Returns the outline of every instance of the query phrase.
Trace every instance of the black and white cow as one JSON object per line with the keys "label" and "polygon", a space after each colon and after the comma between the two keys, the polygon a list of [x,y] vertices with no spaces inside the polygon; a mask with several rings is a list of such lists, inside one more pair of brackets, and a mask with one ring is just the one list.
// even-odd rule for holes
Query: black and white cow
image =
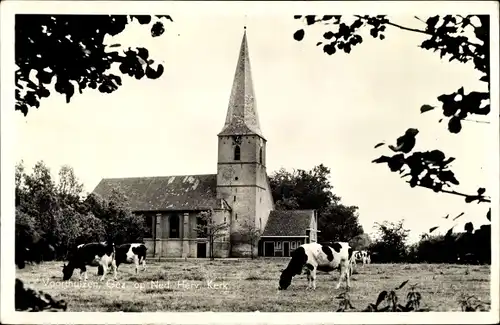
{"label": "black and white cow", "polygon": [[[135,263],[135,270],[138,274],[139,264],[142,264],[144,271],[146,268],[146,260],[147,248],[144,243],[130,243],[128,244],[123,244],[116,247],[116,265],[118,268],[120,264],[130,264]],[[103,271],[99,266],[98,275],[102,275]]]}
{"label": "black and white cow", "polygon": [[354,251],[353,254],[353,260],[356,264],[356,262],[360,262],[364,265],[366,264],[370,264],[371,260],[370,255],[367,250],[362,250],[360,251]]}
{"label": "black and white cow", "polygon": [[144,271],[146,268],[146,261],[147,247],[142,243],[133,243],[129,244],[124,244],[116,247],[116,263],[117,267],[123,263],[128,264],[135,263],[135,270],[137,274],[138,272],[139,264],[142,264]]}
{"label": "black and white cow", "polygon": [[75,269],[80,269],[80,273],[79,278],[81,279],[82,272],[84,275],[84,279],[87,280],[87,271],[86,266],[100,266],[104,270],[100,281],[102,281],[107,273],[109,267],[113,268],[115,280],[117,276],[117,270],[115,258],[115,248],[113,243],[89,243],[85,244],[78,245],[70,257],[68,264],[63,266],[63,280],[69,280],[71,277]]}
{"label": "black and white cow", "polygon": [[286,269],[282,271],[279,282],[278,290],[286,290],[291,283],[292,278],[296,275],[302,274],[302,270],[306,271],[308,282],[308,288],[316,289],[316,271],[329,272],[338,269],[340,270],[340,275],[336,290],[340,287],[342,279],[345,277],[347,287],[350,287],[349,271],[350,267],[350,258],[352,252],[348,243],[344,242],[334,242],[328,244],[310,243],[304,244],[300,246],[292,253],[292,257]]}

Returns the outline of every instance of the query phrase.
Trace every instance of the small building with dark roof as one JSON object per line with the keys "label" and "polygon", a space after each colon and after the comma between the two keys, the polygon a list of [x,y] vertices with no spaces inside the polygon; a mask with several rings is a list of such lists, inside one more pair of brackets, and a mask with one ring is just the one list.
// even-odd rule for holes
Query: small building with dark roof
{"label": "small building with dark roof", "polygon": [[259,255],[267,257],[289,257],[292,251],[303,244],[317,241],[317,215],[316,210],[291,210],[283,211],[273,210],[270,214],[267,224],[261,236],[259,247]]}
{"label": "small building with dark roof", "polygon": [[[241,45],[225,122],[222,130],[218,135],[217,174],[149,177],[103,178],[92,193],[104,198],[109,198],[115,189],[126,195],[130,209],[136,214],[144,216],[146,230],[144,241],[148,248],[148,257],[209,257],[209,252],[214,251],[214,257],[233,257],[254,255],[289,256],[290,251],[302,243],[316,241],[317,235],[317,218],[314,210],[294,211],[274,211],[274,204],[266,168],[266,147],[267,141],[263,136],[258,117],[253,85],[246,33],[245,31]],[[206,224],[202,217],[202,212],[211,211],[213,225],[228,225],[218,235],[212,251],[208,237],[196,229]],[[257,231],[261,238],[257,245],[249,244],[246,232]]]}

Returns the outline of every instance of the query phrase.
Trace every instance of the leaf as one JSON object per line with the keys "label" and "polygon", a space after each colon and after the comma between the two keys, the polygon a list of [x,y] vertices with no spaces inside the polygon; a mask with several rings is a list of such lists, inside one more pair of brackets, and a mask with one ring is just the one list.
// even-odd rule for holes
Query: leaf
{"label": "leaf", "polygon": [[482,76],[479,80],[485,82],[489,82],[489,77],[486,75]]}
{"label": "leaf", "polygon": [[425,113],[426,112],[434,109],[435,107],[425,104],[420,108],[420,112],[423,113]]}
{"label": "leaf", "polygon": [[486,217],[490,222],[491,220],[491,208],[490,208],[487,213],[486,216]]}
{"label": "leaf", "polygon": [[460,132],[462,128],[461,121],[458,117],[454,116],[452,117],[451,117],[448,123],[448,130],[452,133],[456,134]]}
{"label": "leaf", "polygon": [[438,228],[440,227],[437,226],[435,226],[429,229],[429,233],[431,233]]}
{"label": "leaf", "polygon": [[378,158],[372,161],[372,163],[386,163],[390,161],[391,157],[388,157],[383,155]]}
{"label": "leaf", "polygon": [[407,281],[402,282],[399,287],[396,288],[396,290],[398,290],[404,287],[409,281],[410,280],[405,280]]}
{"label": "leaf", "polygon": [[165,31],[164,26],[162,22],[157,21],[152,27],[151,30],[151,35],[152,37],[156,37],[161,36],[164,32]]}
{"label": "leaf", "polygon": [[439,20],[439,16],[435,16],[428,18],[426,24],[427,22],[428,28],[429,29],[433,30],[435,26]]}
{"label": "leaf", "polygon": [[336,51],[336,49],[334,45],[332,44],[326,44],[325,46],[324,44],[323,51],[326,53],[330,55],[334,54]]}
{"label": "leaf", "polygon": [[478,195],[483,195],[485,192],[486,191],[485,188],[479,188],[477,191]]}
{"label": "leaf", "polygon": [[112,48],[119,47],[122,45],[120,44],[113,44],[108,46],[108,47]]}
{"label": "leaf", "polygon": [[453,217],[453,221],[454,221],[463,215],[464,215],[464,212],[461,213],[457,216],[454,218]]}
{"label": "leaf", "polygon": [[388,294],[387,291],[383,290],[385,291],[380,292],[377,299],[375,306],[375,307],[379,307],[377,306],[386,298]]}
{"label": "leaf", "polygon": [[304,37],[305,33],[303,29],[299,29],[301,30],[298,30],[294,33],[293,38],[297,41],[301,41]]}
{"label": "leaf", "polygon": [[305,17],[307,25],[311,25],[315,23],[316,22],[315,15],[306,15]]}
{"label": "leaf", "polygon": [[294,19],[300,19],[302,16],[303,15],[294,15]]}
{"label": "leaf", "polygon": [[330,31],[329,31],[325,33],[324,33],[323,37],[326,39],[331,40],[329,39],[333,38],[334,34]]}
{"label": "leaf", "polygon": [[380,143],[377,144],[377,146],[376,144],[374,148],[377,148],[384,145],[386,143],[382,142]]}
{"label": "leaf", "polygon": [[466,196],[465,198],[465,202],[468,203],[474,202],[473,201],[478,199],[478,196]]}
{"label": "leaf", "polygon": [[315,45],[318,46],[323,44],[323,42],[319,42]]}

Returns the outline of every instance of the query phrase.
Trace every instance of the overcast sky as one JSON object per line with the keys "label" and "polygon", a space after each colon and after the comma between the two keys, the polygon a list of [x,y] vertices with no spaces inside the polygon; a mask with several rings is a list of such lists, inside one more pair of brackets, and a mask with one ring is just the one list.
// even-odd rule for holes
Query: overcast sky
{"label": "overcast sky", "polygon": [[[148,28],[133,24],[109,43],[147,47],[151,56],[164,64],[165,72],[159,80],[140,80],[123,77],[123,86],[110,95],[88,90],[74,96],[70,104],[66,104],[64,96],[57,94],[43,100],[39,110],[31,110],[26,118],[19,112],[15,117],[16,133],[15,159],[30,168],[39,160],[43,160],[55,173],[64,163],[72,166],[88,192],[92,191],[101,178],[116,177],[179,175],[215,173],[217,161],[217,134],[223,127],[244,25],[246,24],[255,93],[262,132],[267,141],[267,169],[270,174],[282,167],[288,169],[310,169],[321,163],[332,169],[331,183],[344,204],[359,206],[360,220],[366,232],[372,232],[374,222],[405,220],[413,240],[433,226],[442,224],[444,233],[453,223],[441,217],[467,212],[457,225],[459,231],[467,221],[473,221],[476,227],[486,222],[487,205],[466,204],[461,197],[410,187],[386,166],[370,163],[375,157],[388,152],[386,147],[373,148],[380,141],[395,141],[408,127],[419,128],[416,150],[439,149],[456,158],[451,166],[461,184],[458,190],[474,193],[478,187],[491,188],[487,160],[494,130],[492,124],[466,122],[461,133],[457,135],[448,133],[438,110],[421,115],[419,109],[422,104],[438,105],[438,95],[454,92],[463,85],[466,92],[484,87],[478,80],[480,75],[469,65],[441,61],[439,55],[418,48],[423,35],[388,27],[384,41],[368,37],[348,55],[343,53],[328,56],[316,45],[325,29],[321,26],[306,28],[305,40],[297,43],[291,35],[304,24],[289,15],[188,15],[174,16],[175,23],[168,23],[163,37],[151,39]],[[393,21],[406,26],[424,29],[424,24],[411,16],[393,16]]]}

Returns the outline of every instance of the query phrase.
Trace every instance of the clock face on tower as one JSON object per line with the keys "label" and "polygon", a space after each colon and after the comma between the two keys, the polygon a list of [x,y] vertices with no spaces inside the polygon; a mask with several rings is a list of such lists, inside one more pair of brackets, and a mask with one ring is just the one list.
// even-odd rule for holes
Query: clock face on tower
{"label": "clock face on tower", "polygon": [[228,180],[230,181],[232,180],[235,173],[234,168],[230,166],[226,166],[222,171],[222,176],[224,180]]}

